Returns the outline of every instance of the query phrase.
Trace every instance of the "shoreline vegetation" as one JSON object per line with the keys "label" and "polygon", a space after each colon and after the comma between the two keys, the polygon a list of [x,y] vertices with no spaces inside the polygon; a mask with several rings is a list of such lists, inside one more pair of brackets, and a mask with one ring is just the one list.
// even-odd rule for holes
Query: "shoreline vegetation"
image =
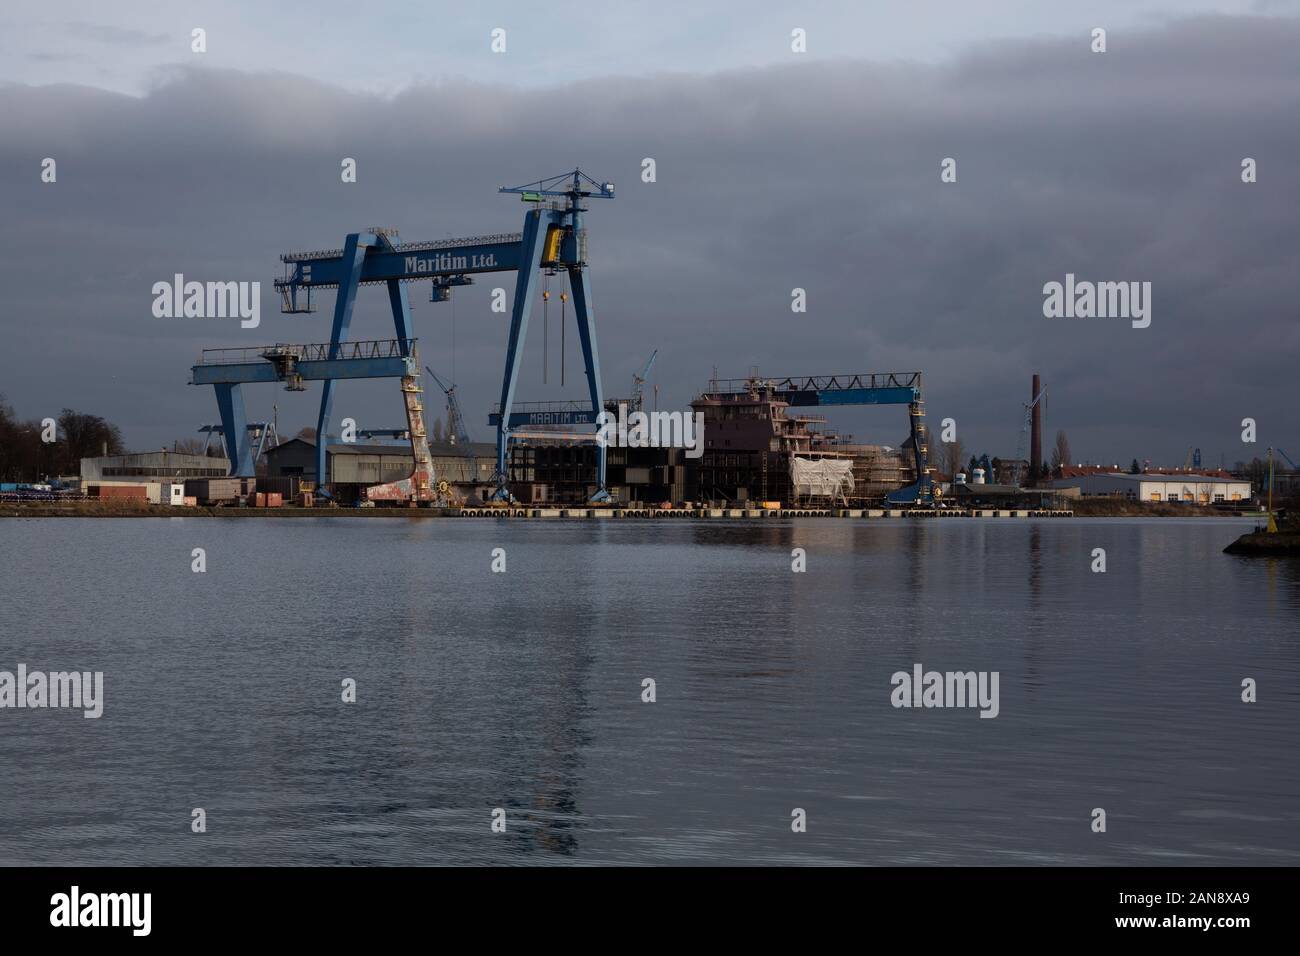
{"label": "shoreline vegetation", "polygon": [[1200,505],[1165,502],[1144,502],[1112,497],[1069,498],[1069,507],[1079,517],[1259,517],[1264,513],[1255,507],[1242,507],[1229,510]]}

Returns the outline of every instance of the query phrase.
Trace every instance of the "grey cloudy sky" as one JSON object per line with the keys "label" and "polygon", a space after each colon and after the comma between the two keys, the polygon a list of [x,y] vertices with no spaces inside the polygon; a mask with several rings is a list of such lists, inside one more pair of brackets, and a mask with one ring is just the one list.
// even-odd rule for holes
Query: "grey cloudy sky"
{"label": "grey cloudy sky", "polygon": [[[326,339],[329,305],[312,317],[279,315],[270,283],[283,250],[339,246],[344,233],[375,224],[401,227],[403,240],[517,230],[523,209],[494,189],[580,165],[621,188],[590,213],[592,273],[606,392],[627,393],[632,373],[655,347],[661,407],[682,407],[717,367],[720,375],[922,369],[932,423],[950,414],[970,450],[1013,453],[1031,371],[1049,382],[1048,429],[1066,428],[1077,458],[1126,462],[1135,455],[1177,464],[1194,444],[1211,463],[1251,456],[1238,439],[1243,416],[1259,419],[1261,442],[1300,450],[1295,394],[1299,287],[1300,23],[1293,3],[1201,4],[1227,14],[1170,19],[1179,3],[1098,3],[1085,14],[1042,3],[744,6],[725,16],[704,5],[622,5],[594,16],[589,8],[498,6],[461,20],[379,4],[325,18],[317,4],[283,4],[268,12],[187,5],[177,15],[147,16],[129,5],[108,24],[98,4],[5,15],[0,45],[0,284],[0,390],[25,418],[72,406],[116,420],[134,447],[155,447],[216,418],[211,391],[187,386],[188,368],[201,347]],[[441,371],[453,364],[476,438],[499,386],[507,321],[488,310],[488,292],[503,276],[457,292],[455,305],[427,303],[427,285],[411,285],[423,357]],[[197,280],[263,280],[262,328],[242,331],[234,321],[153,319],[150,286],[178,272]],[[1141,331],[1120,320],[1045,320],[1041,286],[1070,272],[1087,279],[1152,281],[1153,324]],[[393,382],[343,383],[335,411],[376,427],[397,425],[401,409]],[[314,421],[315,393],[247,388],[250,416],[279,415],[294,427]],[[569,387],[541,386],[540,326],[533,326],[520,398],[579,396],[579,357],[570,334]],[[862,437],[894,443],[904,436],[901,410],[839,412],[831,420]],[[360,294],[353,338],[386,336],[383,295],[368,288]],[[208,28],[210,54],[188,55],[189,26]],[[810,55],[788,53],[791,25],[808,27]],[[509,29],[507,55],[486,50],[491,26]],[[1088,30],[1107,26],[1109,53],[1089,52]],[[359,182],[339,183],[339,159],[358,159]],[[790,313],[792,287],[808,289],[808,314]],[[58,159],[58,183],[39,183],[44,156]],[[957,159],[958,183],[940,183],[940,159]],[[1244,156],[1259,161],[1259,183],[1239,181]],[[639,182],[640,161],[656,158],[658,183]]]}
{"label": "grey cloudy sky", "polygon": [[[352,89],[391,94],[417,83],[456,77],[532,88],[612,75],[638,76],[668,71],[695,73],[786,63],[791,29],[799,26],[809,33],[808,59],[863,58],[878,61],[936,61],[995,39],[1077,35],[1098,26],[1121,32],[1192,15],[1296,12],[1296,0],[1091,0],[1085,3],[1033,0],[821,0],[701,2],[697,0],[628,0],[600,5],[572,0],[496,0],[486,3],[373,0],[363,5],[326,0],[267,3],[260,0],[219,0],[161,4],[153,0],[64,0],[56,5],[12,5],[0,15],[0,79],[39,84],[71,81],[138,95],[167,74],[167,66],[191,62],[189,37],[198,26],[209,32],[208,66],[242,70],[279,70]],[[506,28],[509,57],[487,57],[490,30]]]}

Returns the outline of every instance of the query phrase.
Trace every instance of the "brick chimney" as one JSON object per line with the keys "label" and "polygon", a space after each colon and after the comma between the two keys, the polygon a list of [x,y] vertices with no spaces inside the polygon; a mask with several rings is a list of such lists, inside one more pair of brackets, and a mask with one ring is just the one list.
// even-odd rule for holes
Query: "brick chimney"
{"label": "brick chimney", "polygon": [[[1042,453],[1042,401],[1033,406],[1031,414],[1031,429],[1030,458],[1028,472],[1030,485],[1035,485],[1041,476],[1040,467],[1043,460]],[[1031,403],[1040,393],[1040,375],[1035,373],[1032,377],[1031,396]]]}

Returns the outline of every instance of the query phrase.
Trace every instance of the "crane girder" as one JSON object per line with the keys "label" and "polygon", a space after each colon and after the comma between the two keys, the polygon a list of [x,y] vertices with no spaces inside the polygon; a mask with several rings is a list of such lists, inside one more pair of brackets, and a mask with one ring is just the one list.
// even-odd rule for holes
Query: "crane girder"
{"label": "crane girder", "polygon": [[[479,242],[471,239],[460,245],[429,244],[428,249],[415,244],[384,250],[368,245],[358,280],[361,285],[393,281],[415,281],[480,273],[516,271],[520,262],[522,236],[508,240]],[[341,250],[323,253],[283,257],[290,274],[276,282],[277,287],[327,288],[339,286],[349,275],[350,267]]]}

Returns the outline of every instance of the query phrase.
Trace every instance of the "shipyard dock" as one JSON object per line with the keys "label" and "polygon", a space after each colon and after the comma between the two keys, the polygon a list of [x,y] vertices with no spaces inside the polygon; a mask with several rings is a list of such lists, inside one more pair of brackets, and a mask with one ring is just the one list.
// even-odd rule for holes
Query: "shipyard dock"
{"label": "shipyard dock", "polygon": [[179,506],[155,505],[142,501],[103,503],[94,500],[0,502],[0,518],[78,517],[83,518],[211,517],[226,518],[461,518],[529,520],[758,520],[809,518],[864,520],[868,519],[1047,518],[1074,518],[1073,510],[1041,509],[884,508],[727,508],[655,507],[629,508],[581,506],[545,508],[526,506],[505,506],[464,508],[330,507]]}
{"label": "shipyard dock", "polygon": [[620,509],[578,507],[574,508],[488,508],[448,509],[446,513],[453,517],[530,518],[598,518],[631,520],[710,519],[833,518],[861,519],[866,518],[1018,518],[1073,517],[1073,511],[1063,510],[928,509],[924,508],[895,509],[737,508],[665,508]]}

